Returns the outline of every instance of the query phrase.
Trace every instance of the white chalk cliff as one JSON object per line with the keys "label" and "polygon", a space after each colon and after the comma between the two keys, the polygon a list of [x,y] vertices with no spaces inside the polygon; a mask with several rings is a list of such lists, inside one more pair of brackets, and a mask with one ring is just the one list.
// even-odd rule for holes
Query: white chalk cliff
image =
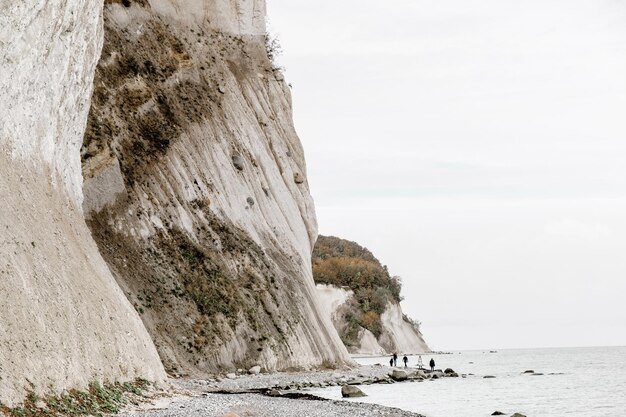
{"label": "white chalk cliff", "polygon": [[303,150],[292,124],[290,90],[268,58],[265,43],[265,5],[263,0],[104,0],[0,1],[0,329],[0,401],[11,406],[21,400],[28,389],[44,395],[87,386],[92,381],[124,381],[140,377],[158,382],[165,378],[163,363],[172,374],[199,374],[256,363],[267,369],[307,368],[351,361],[329,319],[321,311],[311,272],[311,252],[317,233],[314,208],[307,184]]}
{"label": "white chalk cliff", "polygon": [[311,271],[311,250],[318,234],[314,209],[307,182],[304,153],[292,123],[290,88],[268,58],[265,34],[265,5],[263,1],[231,1],[131,0],[126,2],[106,1],[104,14],[105,34],[103,54],[96,73],[94,97],[83,148],[85,211],[93,234],[114,275],[141,316],[154,341],[167,370],[175,374],[200,375],[218,370],[259,365],[268,370],[302,368],[349,362],[347,353],[328,317],[321,313]]}
{"label": "white chalk cliff", "polygon": [[[406,318],[399,304],[390,302],[380,318],[382,331],[378,338],[370,331],[362,327],[358,331],[358,346],[350,347],[350,353],[358,355],[381,355],[394,353],[411,354],[430,352],[431,350],[426,343],[419,329]],[[343,307],[346,307],[351,298],[354,297],[354,292],[348,289],[325,284],[317,284],[317,289],[322,303],[324,314],[331,319],[340,334],[347,327],[341,312]]]}
{"label": "white chalk cliff", "polygon": [[408,321],[403,312],[400,305],[396,303],[389,303],[385,311],[381,316],[381,322],[383,331],[378,340],[380,344],[390,353],[409,353],[413,354],[430,352],[431,350],[426,344],[420,331],[415,325]]}
{"label": "white chalk cliff", "polygon": [[138,377],[161,381],[165,374],[153,344],[138,315],[117,285],[92,238],[82,215],[82,181],[80,151],[90,100],[94,70],[99,57],[102,37],[101,2],[93,0],[11,1],[0,0],[0,196],[2,203],[0,210],[0,402],[10,405],[20,402],[28,389],[40,393],[57,393],[70,388],[86,388],[91,381],[133,380]]}
{"label": "white chalk cliff", "polygon": [[339,312],[340,308],[352,297],[354,296],[354,292],[348,289],[336,287],[332,285],[322,284],[316,284],[317,293],[318,293],[323,314],[330,318],[333,323],[340,319]]}

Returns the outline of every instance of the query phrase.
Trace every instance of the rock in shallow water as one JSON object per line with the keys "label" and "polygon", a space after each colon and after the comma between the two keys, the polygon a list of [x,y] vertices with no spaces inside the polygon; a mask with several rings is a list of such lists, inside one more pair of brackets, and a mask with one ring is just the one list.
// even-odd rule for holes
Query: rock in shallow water
{"label": "rock in shallow water", "polygon": [[341,394],[342,392],[342,397],[347,398],[352,398],[363,397],[368,396],[362,391],[358,388],[359,387],[349,385],[345,385],[342,387]]}
{"label": "rock in shallow water", "polygon": [[422,370],[417,370],[413,372],[412,372],[409,374],[409,378],[418,379],[424,379],[428,378],[427,374]]}
{"label": "rock in shallow water", "polygon": [[394,369],[390,376],[393,379],[396,381],[403,381],[407,380],[408,376],[407,372],[403,370],[400,370]]}

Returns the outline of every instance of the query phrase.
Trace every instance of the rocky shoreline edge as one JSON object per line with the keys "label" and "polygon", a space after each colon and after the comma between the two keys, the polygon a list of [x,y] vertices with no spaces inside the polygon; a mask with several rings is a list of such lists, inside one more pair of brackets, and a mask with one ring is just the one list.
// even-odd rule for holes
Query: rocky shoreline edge
{"label": "rocky shoreline edge", "polygon": [[161,395],[157,395],[145,402],[135,401],[120,414],[121,417],[139,416],[146,417],[236,417],[305,416],[318,417],[378,416],[401,417],[424,417],[419,414],[378,405],[355,402],[330,400],[308,393],[307,390],[312,389],[341,386],[347,393],[346,397],[355,397],[362,396],[357,386],[362,385],[404,383],[434,380],[460,376],[450,369],[431,372],[414,368],[392,368],[374,365],[334,370],[264,374],[258,368],[206,379],[191,379],[185,378],[171,381],[172,387]]}

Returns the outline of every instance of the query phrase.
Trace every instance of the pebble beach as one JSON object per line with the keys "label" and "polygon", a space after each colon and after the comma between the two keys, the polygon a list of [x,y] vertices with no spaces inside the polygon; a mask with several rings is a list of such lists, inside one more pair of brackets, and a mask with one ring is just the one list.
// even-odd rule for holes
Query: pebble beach
{"label": "pebble beach", "polygon": [[[422,373],[414,369],[395,368],[396,374],[402,381],[396,381],[389,375],[393,372],[390,367],[374,366],[364,366],[352,369],[264,374],[260,373],[255,375],[247,373],[232,374],[201,380],[184,378],[171,381],[171,387],[164,391],[156,391],[143,400],[132,401],[119,416],[124,417],[138,416],[145,417],[244,417],[297,416],[323,417],[372,416],[403,417],[424,417],[419,414],[374,404],[329,400],[307,394],[308,389],[347,385],[353,386],[362,385],[403,383],[422,379]],[[435,379],[443,378],[443,372],[437,372]]]}

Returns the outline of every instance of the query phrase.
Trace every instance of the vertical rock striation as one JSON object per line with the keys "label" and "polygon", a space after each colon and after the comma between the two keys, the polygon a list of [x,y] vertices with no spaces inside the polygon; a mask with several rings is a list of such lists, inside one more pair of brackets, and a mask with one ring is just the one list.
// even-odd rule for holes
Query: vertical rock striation
{"label": "vertical rock striation", "polygon": [[431,350],[424,341],[423,336],[419,328],[409,321],[404,314],[399,304],[389,303],[385,311],[381,316],[381,320],[383,331],[379,339],[380,345],[385,348],[387,352],[408,353],[421,353],[430,352]]}
{"label": "vertical rock striation", "polygon": [[90,381],[132,380],[138,377],[161,381],[165,375],[155,349],[138,316],[116,283],[90,235],[82,214],[82,184],[80,150],[89,106],[94,70],[100,52],[102,33],[100,1],[41,1],[27,0],[12,2],[0,0],[0,196],[2,200],[0,211],[0,402],[14,404],[23,398],[27,389],[42,393],[58,392],[71,388],[85,388]]}
{"label": "vertical rock striation", "polygon": [[311,250],[317,236],[314,208],[307,184],[303,150],[292,123],[290,90],[268,57],[265,39],[265,6],[263,1],[140,0],[125,2],[108,0],[105,5],[105,44],[94,82],[94,96],[82,152],[86,215],[93,234],[106,261],[152,335],[166,367],[171,373],[199,375],[221,369],[259,365],[267,369],[303,368],[349,362],[346,351],[329,319],[320,312],[311,270]]}

